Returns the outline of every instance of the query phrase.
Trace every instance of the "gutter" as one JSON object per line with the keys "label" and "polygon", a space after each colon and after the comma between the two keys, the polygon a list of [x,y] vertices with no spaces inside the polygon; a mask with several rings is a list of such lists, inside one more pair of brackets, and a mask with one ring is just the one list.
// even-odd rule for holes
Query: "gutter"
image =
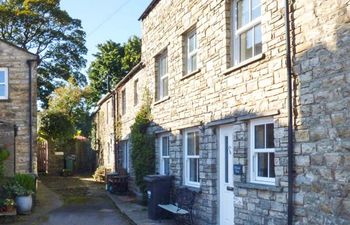
{"label": "gutter", "polygon": [[27,60],[28,69],[29,69],[28,73],[29,85],[28,95],[29,113],[29,126],[28,124],[29,130],[29,173],[33,173],[33,159],[32,155],[33,151],[33,132],[32,127],[33,123],[32,118],[33,113],[32,104],[32,68],[33,62],[38,62],[38,60],[36,59],[34,60]]}
{"label": "gutter", "polygon": [[293,205],[293,196],[294,176],[293,171],[294,173],[294,168],[293,149],[294,145],[293,140],[293,113],[292,108],[293,110],[292,90],[293,92],[292,85],[292,69],[291,54],[290,47],[291,49],[290,38],[290,26],[289,13],[290,15],[289,8],[289,1],[285,0],[285,17],[286,39],[286,60],[287,74],[288,96],[288,215],[287,219],[288,221],[288,225],[292,225],[293,223],[294,206]]}

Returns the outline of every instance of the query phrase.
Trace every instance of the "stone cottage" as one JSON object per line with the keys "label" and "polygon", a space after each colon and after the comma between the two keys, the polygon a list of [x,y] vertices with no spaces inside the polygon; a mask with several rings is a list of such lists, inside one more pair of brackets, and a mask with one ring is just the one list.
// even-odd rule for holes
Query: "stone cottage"
{"label": "stone cottage", "polygon": [[[187,0],[183,1],[167,0],[153,0],[140,18],[142,25],[142,63],[144,67],[135,75],[130,75],[117,86],[115,93],[115,123],[122,127],[123,142],[115,145],[126,145],[120,150],[112,150],[112,157],[116,157],[116,153],[128,155],[132,149],[127,143],[129,128],[137,110],[132,101],[142,89],[138,84],[146,85],[153,95],[154,102],[152,106],[153,124],[151,131],[157,135],[155,152],[157,156],[156,165],[159,174],[172,174],[175,178],[174,186],[187,186],[200,190],[194,207],[196,224],[250,224],[350,224],[349,180],[350,176],[350,84],[350,0],[308,1],[296,0],[292,2],[267,0]],[[127,164],[115,163],[116,167]]]}
{"label": "stone cottage", "polygon": [[5,148],[10,151],[10,158],[5,161],[5,176],[11,176],[17,173],[36,173],[36,113],[37,115],[36,98],[37,89],[36,82],[36,77],[37,56],[23,49],[13,45],[0,39],[0,147]]}
{"label": "stone cottage", "polygon": [[[134,121],[135,116],[141,105],[142,99],[143,89],[147,87],[147,80],[143,78],[142,71],[144,67],[144,63],[139,63],[117,84],[115,88],[102,98],[100,100],[97,104],[98,107],[94,115],[94,128],[96,137],[94,137],[95,143],[93,145],[98,154],[98,165],[102,165],[109,171],[114,171],[118,168],[124,168],[128,173],[133,174],[130,155],[130,144],[129,140],[130,134],[130,128]],[[134,176],[130,176],[130,187],[137,193],[138,190],[133,181]]]}

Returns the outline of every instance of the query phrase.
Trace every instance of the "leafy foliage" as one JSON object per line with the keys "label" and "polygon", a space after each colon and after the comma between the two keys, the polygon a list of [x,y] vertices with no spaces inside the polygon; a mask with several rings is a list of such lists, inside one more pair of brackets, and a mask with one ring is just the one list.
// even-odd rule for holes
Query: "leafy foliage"
{"label": "leafy foliage", "polygon": [[39,134],[44,138],[48,140],[51,140],[55,142],[63,142],[70,139],[74,136],[75,132],[74,126],[72,121],[67,114],[61,113],[63,112],[51,111],[46,111],[42,113],[41,112],[41,117]]}
{"label": "leafy foliage", "polygon": [[109,89],[119,82],[135,65],[140,62],[141,56],[141,41],[137,36],[133,36],[124,44],[116,43],[112,41],[108,41],[105,43],[98,45],[98,52],[94,55],[96,58],[89,67],[88,71],[88,75],[93,94],[90,102],[91,104],[96,103],[103,94],[107,93]]}
{"label": "leafy foliage", "polygon": [[75,134],[79,132],[83,135],[87,135],[90,129],[89,116],[89,108],[87,107],[86,100],[90,93],[89,89],[82,89],[76,85],[73,80],[69,80],[69,82],[64,86],[57,88],[49,98],[49,108],[41,113],[40,127],[39,131],[40,135],[46,139],[61,143],[69,140],[73,138]]}
{"label": "leafy foliage", "polygon": [[36,186],[35,179],[34,175],[28,174],[16,174],[14,178],[14,179],[16,182],[27,190],[34,192],[36,191]]}
{"label": "leafy foliage", "polygon": [[135,121],[131,128],[131,145],[134,147],[131,153],[131,157],[134,169],[135,170],[136,182],[144,196],[144,200],[146,200],[145,189],[146,191],[146,185],[143,179],[146,175],[150,174],[154,174],[155,170],[155,158],[154,147],[155,139],[154,135],[148,134],[147,131],[152,119],[151,112],[151,100],[150,96],[149,91],[146,91],[144,97],[144,102],[136,116]]}
{"label": "leafy foliage", "polygon": [[85,66],[86,61],[83,57],[87,52],[85,45],[85,32],[82,30],[81,21],[77,19],[73,19],[68,13],[60,8],[60,0],[8,0],[0,3],[0,38],[36,54],[40,56],[40,64],[38,68],[38,87],[39,89],[38,96],[45,108],[48,106],[48,97],[56,87],[60,85],[62,80],[67,80],[73,76],[79,85],[85,85],[87,81],[86,78],[80,71]]}
{"label": "leafy foliage", "polygon": [[22,196],[26,196],[30,195],[34,193],[32,190],[27,189],[21,185],[16,181],[13,180],[5,185],[4,184],[4,188],[7,193],[10,197]]}

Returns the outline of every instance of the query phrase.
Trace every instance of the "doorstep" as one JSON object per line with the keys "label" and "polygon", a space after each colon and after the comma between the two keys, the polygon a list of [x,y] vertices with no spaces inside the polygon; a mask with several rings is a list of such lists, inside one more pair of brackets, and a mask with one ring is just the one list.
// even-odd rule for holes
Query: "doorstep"
{"label": "doorstep", "polygon": [[107,191],[107,196],[112,200],[121,213],[125,215],[133,224],[138,225],[173,225],[176,223],[172,220],[152,220],[148,218],[148,214],[147,207],[136,203],[136,199],[135,197],[127,196],[123,196],[112,194],[108,192]]}

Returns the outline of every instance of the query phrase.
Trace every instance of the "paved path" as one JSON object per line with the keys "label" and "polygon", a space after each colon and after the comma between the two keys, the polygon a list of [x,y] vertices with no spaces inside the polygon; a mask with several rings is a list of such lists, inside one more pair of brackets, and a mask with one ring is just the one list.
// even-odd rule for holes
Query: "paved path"
{"label": "paved path", "polygon": [[[46,215],[42,216],[34,222],[32,221],[29,225],[130,225],[130,223],[115,207],[112,201],[108,198],[104,189],[104,185],[95,183],[90,179],[84,179],[77,177],[45,177],[40,180],[45,185],[60,196],[63,201],[63,205],[47,213]],[[40,210],[39,206],[36,210]],[[58,201],[56,200],[52,199],[54,201]]]}

